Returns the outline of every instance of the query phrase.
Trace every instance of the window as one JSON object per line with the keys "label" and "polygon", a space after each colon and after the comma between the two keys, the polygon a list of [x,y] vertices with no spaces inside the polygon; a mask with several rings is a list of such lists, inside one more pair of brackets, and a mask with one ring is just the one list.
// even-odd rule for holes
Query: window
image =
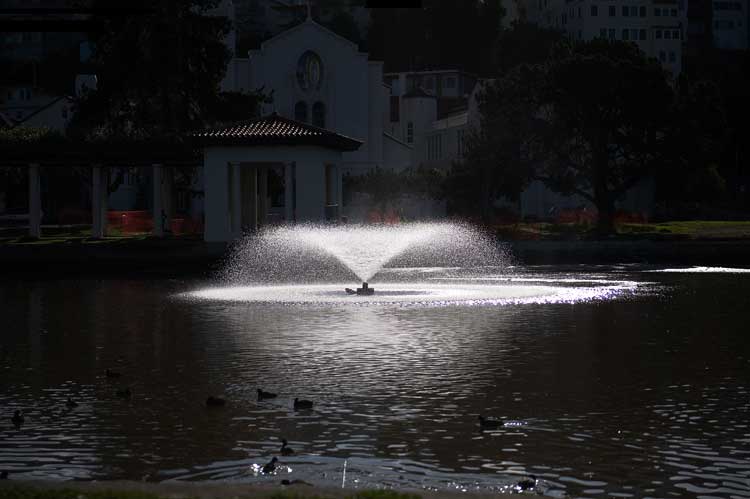
{"label": "window", "polygon": [[445,88],[452,89],[456,87],[456,78],[454,77],[448,77],[444,80],[444,84]]}
{"label": "window", "polygon": [[631,6],[630,9],[630,13],[631,17],[637,17],[638,15],[638,7],[636,6]]}
{"label": "window", "polygon": [[622,16],[627,17],[629,16],[629,6],[622,5]]}
{"label": "window", "polygon": [[674,51],[670,51],[669,54],[669,62],[671,63],[675,63],[676,61],[676,55]]}
{"label": "window", "polygon": [[677,9],[671,9],[671,16],[673,17],[677,17]]}
{"label": "window", "polygon": [[679,30],[674,30],[672,35],[673,39],[679,40],[681,38]]}
{"label": "window", "polygon": [[641,6],[640,9],[640,17],[646,17],[646,15],[647,11],[646,6]]}
{"label": "window", "polygon": [[598,6],[596,5],[591,5],[590,10],[590,14],[593,18],[594,17],[598,16]]}
{"label": "window", "polygon": [[621,39],[624,40],[629,40],[629,30],[627,29],[623,29],[621,33]]}
{"label": "window", "polygon": [[302,90],[307,92],[319,89],[323,78],[323,66],[321,58],[314,52],[310,51],[306,51],[298,60],[297,69],[297,81],[299,86]]}
{"label": "window", "polygon": [[578,17],[579,19],[582,18],[582,12],[581,7],[578,7]]}
{"label": "window", "polygon": [[412,122],[408,122],[407,125],[406,141],[410,144],[413,143],[414,139],[414,127]]}
{"label": "window", "polygon": [[664,39],[671,39],[671,30],[664,30]]}
{"label": "window", "polygon": [[662,31],[660,30],[656,30],[655,33],[655,39],[662,39]]}
{"label": "window", "polygon": [[646,30],[647,29],[640,29],[639,32],[639,40],[643,41],[647,39]]}
{"label": "window", "polygon": [[435,86],[435,82],[434,77],[430,76],[426,77],[424,81],[424,85],[425,89],[432,90],[433,90]]}
{"label": "window", "polygon": [[609,6],[609,16],[612,17],[616,16],[616,7],[614,6]]}
{"label": "window", "polygon": [[661,8],[654,8],[654,15],[658,17],[659,16],[661,16]]}
{"label": "window", "polygon": [[660,51],[659,54],[659,60],[662,62],[666,62],[666,55],[664,51]]}
{"label": "window", "polygon": [[324,103],[319,101],[315,102],[312,108],[312,123],[313,125],[321,128],[325,128],[326,124],[325,107]]}
{"label": "window", "polygon": [[460,159],[464,157],[464,147],[465,141],[464,134],[465,136],[465,131],[464,129],[461,129],[457,130],[457,155]]}
{"label": "window", "polygon": [[390,122],[398,122],[400,119],[400,100],[398,96],[390,96]]}
{"label": "window", "polygon": [[307,103],[303,101],[299,101],[295,106],[295,120],[302,122],[307,122],[308,120]]}
{"label": "window", "polygon": [[608,31],[610,41],[611,40],[615,40],[616,38],[616,29],[612,28],[611,27]]}
{"label": "window", "polygon": [[630,36],[632,41],[638,40],[638,30],[636,29],[631,29],[630,32]]}

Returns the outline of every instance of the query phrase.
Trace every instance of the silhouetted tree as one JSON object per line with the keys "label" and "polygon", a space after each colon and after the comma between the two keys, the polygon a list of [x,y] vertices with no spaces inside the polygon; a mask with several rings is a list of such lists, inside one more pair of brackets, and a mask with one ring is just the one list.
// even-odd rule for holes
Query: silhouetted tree
{"label": "silhouetted tree", "polygon": [[[552,190],[566,195],[577,194],[593,203],[599,212],[599,232],[612,232],[616,201],[639,182],[654,172],[656,167],[664,163],[672,150],[669,146],[674,100],[673,91],[658,61],[648,59],[634,44],[594,40],[589,42],[558,46],[554,54],[543,64],[521,65],[489,86],[480,104],[481,120],[485,130],[480,130],[480,140],[469,145],[468,158],[477,158],[479,172],[487,171],[485,186],[509,184],[502,194],[512,197],[532,178],[541,180]],[[493,199],[494,193],[489,192],[486,199]]]}
{"label": "silhouetted tree", "polygon": [[371,10],[371,20],[368,32],[368,48],[371,58],[385,61],[385,70],[389,72],[438,68],[443,69],[449,68],[484,74],[490,70],[492,63],[492,47],[499,31],[504,12],[501,0],[426,0],[421,8],[380,8]]}
{"label": "silhouetted tree", "polygon": [[[210,116],[210,110],[216,106],[220,82],[224,75],[231,54],[223,42],[230,26],[225,18],[205,15],[206,11],[218,5],[218,0],[192,0],[181,2],[166,0],[151,1],[142,0],[134,2],[118,2],[131,8],[142,7],[145,14],[102,17],[97,24],[102,28],[91,35],[96,47],[91,60],[97,68],[98,89],[81,102],[73,124],[80,133],[90,133],[93,129],[99,133],[115,135],[171,135],[201,127]],[[112,7],[112,2],[106,0],[107,7]]]}

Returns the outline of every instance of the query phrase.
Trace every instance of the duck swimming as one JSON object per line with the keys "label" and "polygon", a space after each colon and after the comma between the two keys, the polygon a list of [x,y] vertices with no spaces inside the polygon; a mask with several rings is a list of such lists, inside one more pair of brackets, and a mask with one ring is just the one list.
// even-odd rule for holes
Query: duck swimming
{"label": "duck swimming", "polygon": [[266,464],[262,467],[261,472],[264,474],[268,474],[273,472],[276,468],[276,462],[279,460],[275,457],[273,457],[271,461]]}
{"label": "duck swimming", "polygon": [[529,475],[529,477],[525,478],[517,483],[517,487],[522,491],[530,490],[535,488],[537,480],[534,475]]}
{"label": "duck swimming", "polygon": [[294,400],[294,408],[295,410],[304,409],[312,409],[313,407],[313,402],[308,400],[300,400],[296,397]]}
{"label": "duck swimming", "polygon": [[114,371],[108,368],[108,369],[105,370],[105,376],[108,378],[119,378],[123,375],[121,373]]}
{"label": "duck swimming", "polygon": [[206,401],[206,406],[215,407],[224,406],[226,402],[224,399],[217,397],[209,396]]}
{"label": "duck swimming", "polygon": [[280,450],[281,455],[286,456],[293,455],[295,452],[292,448],[288,447],[288,444],[286,439],[282,439],[282,446]]}
{"label": "duck swimming", "polygon": [[69,408],[74,408],[78,406],[78,403],[74,401],[69,397],[68,398],[66,402],[66,406]]}
{"label": "duck swimming", "polygon": [[479,414],[478,418],[479,422],[481,428],[486,429],[493,428],[497,428],[503,425],[503,421],[499,420],[492,419],[488,419]]}
{"label": "duck swimming", "polygon": [[120,397],[121,398],[129,399],[132,395],[131,389],[128,387],[125,388],[116,390],[116,396]]}
{"label": "duck swimming", "polygon": [[23,424],[25,419],[21,411],[18,410],[17,409],[11,419],[12,423],[16,426],[19,426]]}
{"label": "duck swimming", "polygon": [[270,392],[263,391],[263,390],[259,388],[257,389],[258,399],[260,401],[266,399],[272,399],[277,397],[277,394]]}

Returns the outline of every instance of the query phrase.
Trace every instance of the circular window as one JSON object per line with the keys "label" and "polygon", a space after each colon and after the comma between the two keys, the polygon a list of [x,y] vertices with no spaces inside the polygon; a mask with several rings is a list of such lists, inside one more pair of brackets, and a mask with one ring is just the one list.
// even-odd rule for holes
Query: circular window
{"label": "circular window", "polygon": [[320,88],[321,83],[323,76],[323,66],[320,57],[315,53],[311,51],[307,51],[299,58],[297,69],[297,80],[301,89],[305,91],[316,90]]}

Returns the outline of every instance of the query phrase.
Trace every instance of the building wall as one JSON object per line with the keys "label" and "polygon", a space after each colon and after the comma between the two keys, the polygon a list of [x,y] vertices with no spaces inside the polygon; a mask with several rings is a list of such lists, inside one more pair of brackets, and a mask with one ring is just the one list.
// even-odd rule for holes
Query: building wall
{"label": "building wall", "polygon": [[229,241],[233,239],[230,220],[231,203],[229,163],[286,163],[293,161],[296,165],[296,221],[325,221],[325,164],[339,165],[343,157],[340,152],[318,147],[286,146],[288,147],[208,147],[204,149],[204,170],[203,174],[204,186],[205,230],[204,237],[206,241],[213,242]]}
{"label": "building wall", "polygon": [[560,0],[531,0],[533,5],[533,20],[542,26],[559,29],[567,33],[572,40],[591,40],[598,37],[617,40],[633,42],[649,57],[656,58],[674,78],[682,71],[682,47],[686,36],[687,18],[686,4],[684,0],[576,0],[572,1]]}
{"label": "building wall", "polygon": [[715,0],[712,2],[713,8],[713,41],[716,48],[731,50],[744,50],[748,49],[748,23],[750,19],[748,12],[749,3],[748,0]]}
{"label": "building wall", "polygon": [[73,115],[73,103],[67,98],[60,98],[50,105],[39,110],[35,114],[29,115],[18,125],[23,126],[37,128],[48,128],[57,132],[64,133]]}
{"label": "building wall", "polygon": [[[265,106],[264,112],[275,111],[288,118],[295,119],[295,105],[299,102],[306,102],[309,122],[312,114],[312,106],[317,102],[323,102],[326,111],[325,128],[366,142],[359,151],[344,154],[344,164],[353,168],[378,165],[382,160],[382,148],[370,143],[379,134],[371,128],[380,126],[380,110],[376,115],[376,119],[371,119],[371,100],[377,101],[382,83],[382,70],[379,65],[369,65],[366,53],[360,53],[354,44],[338,36],[312,21],[308,21],[265,42],[259,51],[250,51],[249,88],[265,87],[266,91],[273,91],[273,104]],[[320,88],[304,90],[298,81],[297,70],[301,58],[308,50],[318,55],[323,65]]]}

